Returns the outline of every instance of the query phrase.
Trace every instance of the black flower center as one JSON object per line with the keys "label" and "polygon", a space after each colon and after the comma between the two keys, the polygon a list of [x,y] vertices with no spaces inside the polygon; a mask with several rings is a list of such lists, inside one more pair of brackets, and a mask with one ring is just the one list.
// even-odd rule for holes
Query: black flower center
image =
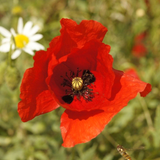
{"label": "black flower center", "polygon": [[81,96],[87,101],[85,102],[91,101],[94,97],[94,93],[92,87],[92,85],[95,81],[96,80],[94,75],[88,70],[83,70],[82,76],[80,77],[77,75],[81,72],[82,72],[81,70],[77,69],[77,73],[76,74],[72,71],[70,71],[70,74],[66,73],[66,75],[65,77],[61,76],[63,79],[63,83],[61,84],[63,87],[67,87],[67,89],[65,91],[66,95],[63,96],[62,99],[65,102],[69,104],[72,103],[75,95],[79,101]]}

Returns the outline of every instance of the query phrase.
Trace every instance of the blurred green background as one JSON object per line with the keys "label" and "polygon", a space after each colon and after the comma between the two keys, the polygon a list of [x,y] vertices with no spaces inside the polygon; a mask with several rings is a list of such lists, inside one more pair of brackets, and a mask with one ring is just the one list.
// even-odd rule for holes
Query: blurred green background
{"label": "blurred green background", "polygon": [[[9,30],[11,27],[16,29],[19,16],[23,17],[24,23],[31,21],[40,27],[39,33],[43,34],[43,38],[39,42],[47,48],[51,39],[60,34],[60,19],[64,17],[73,19],[78,23],[85,19],[92,19],[98,21],[108,28],[108,31],[103,42],[111,46],[111,54],[114,58],[114,69],[124,70],[134,68],[137,72],[142,80],[152,84],[152,92],[145,98],[141,98],[139,95],[134,99],[129,102],[128,106],[123,109],[114,117],[101,134],[94,139],[87,143],[77,145],[73,148],[65,148],[61,146],[62,142],[62,138],[60,132],[60,117],[64,110],[61,108],[41,116],[37,117],[30,121],[25,123],[21,122],[20,118],[17,112],[17,104],[19,101],[19,85],[14,91],[10,90],[6,83],[2,81],[0,88],[0,160],[124,160],[116,149],[116,145],[119,144],[128,149],[127,151],[133,160],[160,160],[160,71],[160,0],[141,0],[137,1],[129,0],[56,0],[0,0],[0,25]],[[20,72],[21,78],[26,69],[33,66],[33,57],[23,52],[14,62],[15,65]],[[134,55],[132,49],[136,42],[135,37],[143,32],[147,33],[142,42],[146,49],[145,55],[138,57]],[[7,53],[0,53],[0,69],[3,63],[7,58]],[[2,78],[2,72],[0,75]]]}

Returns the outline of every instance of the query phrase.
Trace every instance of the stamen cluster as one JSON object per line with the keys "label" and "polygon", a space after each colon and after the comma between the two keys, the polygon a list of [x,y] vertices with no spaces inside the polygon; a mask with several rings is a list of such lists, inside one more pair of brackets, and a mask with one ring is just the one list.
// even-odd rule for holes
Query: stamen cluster
{"label": "stamen cluster", "polygon": [[[78,74],[82,71],[78,69],[77,70],[77,74],[75,75],[76,74],[72,71],[70,71],[70,77],[66,72],[66,77],[68,78],[63,78],[65,77],[61,76],[63,79],[63,83],[61,85],[64,87],[69,87],[65,90],[66,94],[66,95],[62,97],[62,100],[67,103],[69,104],[72,103],[75,95],[79,101],[81,96],[86,100],[86,102],[90,101],[94,98],[94,94],[91,84],[95,82],[95,76],[88,70],[83,70],[82,77],[78,77]],[[76,80],[75,79],[77,80],[76,85],[80,87],[75,87],[75,83],[72,83]],[[77,84],[80,83],[79,85]]]}

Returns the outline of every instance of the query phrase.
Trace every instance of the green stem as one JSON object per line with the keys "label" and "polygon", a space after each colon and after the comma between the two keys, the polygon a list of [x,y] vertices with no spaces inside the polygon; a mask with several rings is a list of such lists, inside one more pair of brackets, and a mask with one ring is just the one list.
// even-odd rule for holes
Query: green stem
{"label": "green stem", "polygon": [[71,160],[75,160],[75,147],[72,148],[72,154],[71,152],[72,156]]}
{"label": "green stem", "polygon": [[11,58],[12,52],[13,52],[12,47],[13,44],[15,44],[15,41],[13,35],[12,37],[10,46],[10,50],[8,54],[8,62],[9,66],[13,67],[11,66],[13,65],[12,62],[13,62]]}
{"label": "green stem", "polygon": [[150,113],[148,109],[147,105],[144,99],[140,97],[139,96],[139,101],[141,105],[144,112],[144,115],[147,123],[150,128],[150,129],[154,130],[153,124]]}
{"label": "green stem", "polygon": [[12,62],[11,58],[12,52],[12,43],[10,46],[10,50],[8,54],[8,62],[9,66],[12,66]]}
{"label": "green stem", "polygon": [[103,130],[102,134],[107,140],[108,141],[115,147],[117,147],[118,144],[112,137],[108,132],[107,130],[106,132],[104,131]]}

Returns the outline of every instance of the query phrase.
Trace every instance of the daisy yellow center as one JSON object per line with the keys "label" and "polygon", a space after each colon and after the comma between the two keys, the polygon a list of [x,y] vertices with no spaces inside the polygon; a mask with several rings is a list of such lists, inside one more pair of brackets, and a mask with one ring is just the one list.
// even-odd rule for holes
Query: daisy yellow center
{"label": "daisy yellow center", "polygon": [[22,34],[19,34],[15,36],[15,41],[17,49],[18,48],[24,48],[29,41],[29,38],[26,36]]}
{"label": "daisy yellow center", "polygon": [[83,81],[80,77],[76,77],[72,79],[72,88],[76,90],[77,91],[81,90],[83,86]]}
{"label": "daisy yellow center", "polygon": [[12,10],[13,15],[14,14],[17,14],[22,12],[22,8],[19,6],[15,6]]}

